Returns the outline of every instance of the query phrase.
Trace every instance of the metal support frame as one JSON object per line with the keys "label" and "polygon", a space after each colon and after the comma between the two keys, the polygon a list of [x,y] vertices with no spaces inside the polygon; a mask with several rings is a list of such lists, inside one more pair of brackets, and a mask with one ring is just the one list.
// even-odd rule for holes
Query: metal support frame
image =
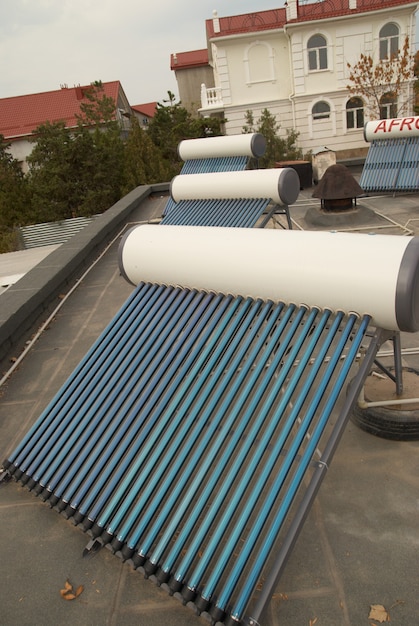
{"label": "metal support frame", "polygon": [[257,601],[250,615],[243,620],[244,626],[253,626],[264,623],[264,615],[270,603],[271,598],[277,586],[316,496],[344,431],[352,408],[359,394],[365,379],[375,359],[377,353],[382,343],[388,339],[385,331],[378,328],[361,362],[355,379],[352,384],[348,385],[348,392],[343,406],[321,458],[316,465],[316,469],[312,477],[290,527],[278,552],[269,574],[265,580]]}
{"label": "metal support frame", "polygon": [[391,338],[393,343],[394,365],[394,374],[387,368],[377,359],[374,359],[374,364],[387,376],[395,383],[396,387],[396,393],[399,397],[403,392],[403,371],[402,364],[401,347],[400,332],[395,332]]}
{"label": "metal support frame", "polygon": [[267,213],[265,218],[261,224],[260,224],[259,228],[264,228],[272,217],[276,214],[285,215],[287,220],[288,228],[292,231],[292,222],[289,211],[289,206],[285,205],[281,206],[275,203]]}

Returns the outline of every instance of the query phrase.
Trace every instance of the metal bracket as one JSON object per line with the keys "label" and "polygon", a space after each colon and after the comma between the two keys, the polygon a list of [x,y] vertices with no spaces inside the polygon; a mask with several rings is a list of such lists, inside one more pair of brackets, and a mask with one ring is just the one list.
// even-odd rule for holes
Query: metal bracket
{"label": "metal bracket", "polygon": [[87,544],[83,551],[82,557],[83,556],[84,557],[93,556],[101,549],[103,544],[102,544],[100,540],[96,538],[92,538]]}
{"label": "metal bracket", "polygon": [[4,484],[10,481],[12,477],[8,470],[1,468],[0,471],[0,484]]}
{"label": "metal bracket", "polygon": [[[284,205],[282,206],[278,204],[274,204],[271,209],[267,213],[265,218],[261,224],[260,224],[259,228],[264,228],[271,218],[276,214],[285,215],[287,220],[288,228],[292,231],[292,223],[289,211],[289,205]],[[279,225],[285,229],[281,224]]]}

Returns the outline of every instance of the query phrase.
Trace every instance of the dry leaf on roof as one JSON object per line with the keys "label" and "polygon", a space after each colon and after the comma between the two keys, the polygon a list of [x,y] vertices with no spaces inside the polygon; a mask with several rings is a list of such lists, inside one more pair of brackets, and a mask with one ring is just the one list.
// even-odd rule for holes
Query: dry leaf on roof
{"label": "dry leaf on roof", "polygon": [[77,597],[82,593],[84,589],[83,585],[79,585],[76,590],[75,592],[75,596]]}
{"label": "dry leaf on roof", "polygon": [[371,605],[370,608],[369,619],[372,619],[377,621],[381,623],[386,622],[390,622],[390,616],[389,614],[383,605],[377,604],[375,605]]}
{"label": "dry leaf on roof", "polygon": [[74,590],[72,585],[67,579],[64,585],[64,588],[60,590],[60,594],[63,599],[68,600],[73,600],[79,596],[83,591],[84,589],[83,585],[81,585],[75,590]]}
{"label": "dry leaf on roof", "polygon": [[288,595],[285,593],[278,592],[278,593],[273,594],[272,599],[274,600],[278,600],[283,601],[288,600]]}
{"label": "dry leaf on roof", "polygon": [[70,592],[66,593],[62,593],[63,590],[60,591],[62,592],[60,592],[63,599],[68,600],[73,600],[76,598],[75,594]]}
{"label": "dry leaf on roof", "polygon": [[316,616],[314,619],[310,619],[309,624],[309,626],[315,626],[316,622],[317,624],[318,619]]}

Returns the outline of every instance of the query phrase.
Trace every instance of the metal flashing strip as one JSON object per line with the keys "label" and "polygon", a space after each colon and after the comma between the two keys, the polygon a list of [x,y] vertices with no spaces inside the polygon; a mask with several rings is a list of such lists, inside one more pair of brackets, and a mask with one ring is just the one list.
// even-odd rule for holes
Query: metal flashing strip
{"label": "metal flashing strip", "polygon": [[250,228],[254,226],[266,210],[270,203],[270,199],[217,199],[213,200],[184,200],[173,204],[172,208],[160,222],[164,225],[181,225],[235,227],[243,227]]}
{"label": "metal flashing strip", "polygon": [[[107,544],[112,550],[187,602],[193,602],[198,612],[209,612],[214,621],[238,624],[251,612],[262,581],[277,568],[273,560],[284,533],[288,542],[295,506],[299,516],[312,481],[328,466],[337,441],[336,426],[328,422],[363,345],[369,356],[351,388],[359,389],[379,346],[378,334],[368,334],[369,317],[249,298],[143,283],[139,285],[4,464],[6,471],[91,535],[93,543]],[[341,433],[348,418],[350,402],[338,418]],[[303,517],[312,502],[308,497]]]}
{"label": "metal flashing strip", "polygon": [[21,236],[24,248],[27,249],[37,248],[41,246],[57,245],[65,242],[79,232],[95,218],[95,216],[91,217],[86,217],[70,218],[55,222],[39,223],[18,228]]}
{"label": "metal flashing strip", "polygon": [[360,180],[360,185],[364,191],[417,191],[419,187],[419,137],[408,137],[379,140],[374,140],[370,145]]}

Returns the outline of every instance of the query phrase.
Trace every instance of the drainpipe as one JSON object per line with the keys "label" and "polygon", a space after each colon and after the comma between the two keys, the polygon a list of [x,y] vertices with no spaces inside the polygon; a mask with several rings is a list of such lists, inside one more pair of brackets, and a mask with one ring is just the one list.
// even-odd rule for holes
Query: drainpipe
{"label": "drainpipe", "polygon": [[[410,46],[409,53],[413,49],[413,45],[415,33],[413,28],[416,10],[416,8],[411,14],[410,18],[409,31],[409,40]],[[409,115],[411,111],[414,112],[415,102],[414,91],[413,86],[413,82],[409,80],[408,87],[408,103],[413,102],[407,111]]]}
{"label": "drainpipe", "polygon": [[292,81],[292,91],[288,96],[291,106],[293,125],[293,129],[296,130],[296,122],[295,103],[294,99],[295,95],[295,91],[294,78],[292,53],[291,44],[291,38],[287,30],[287,24],[284,24],[284,33],[288,41],[289,59]]}

